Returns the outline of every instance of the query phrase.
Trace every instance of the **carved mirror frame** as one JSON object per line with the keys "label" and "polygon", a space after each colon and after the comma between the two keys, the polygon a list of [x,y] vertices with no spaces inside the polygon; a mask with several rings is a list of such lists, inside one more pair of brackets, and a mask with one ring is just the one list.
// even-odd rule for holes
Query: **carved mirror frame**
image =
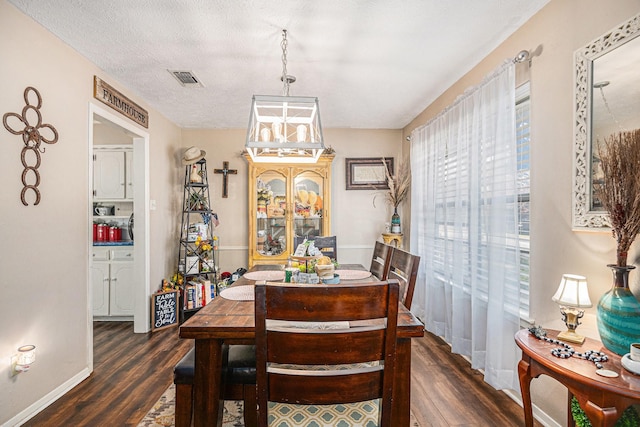
{"label": "carved mirror frame", "polygon": [[640,13],[575,52],[575,75],[574,86],[575,96],[574,167],[572,204],[573,208],[572,225],[573,229],[594,228],[602,228],[610,226],[608,214],[604,211],[595,210],[591,209],[593,156],[592,149],[592,109],[593,61],[640,35]]}

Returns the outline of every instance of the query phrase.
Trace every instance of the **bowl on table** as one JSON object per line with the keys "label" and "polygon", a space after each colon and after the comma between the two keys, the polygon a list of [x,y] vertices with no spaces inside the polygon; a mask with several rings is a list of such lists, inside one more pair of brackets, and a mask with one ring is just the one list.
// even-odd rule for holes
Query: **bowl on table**
{"label": "bowl on table", "polygon": [[333,277],[329,278],[323,278],[322,281],[325,284],[339,284],[340,282],[340,277],[338,274],[334,274]]}
{"label": "bowl on table", "polygon": [[333,264],[322,265],[320,264],[316,264],[315,266],[315,270],[318,275],[321,279],[325,279],[325,278],[329,279],[333,278],[335,270],[335,268]]}

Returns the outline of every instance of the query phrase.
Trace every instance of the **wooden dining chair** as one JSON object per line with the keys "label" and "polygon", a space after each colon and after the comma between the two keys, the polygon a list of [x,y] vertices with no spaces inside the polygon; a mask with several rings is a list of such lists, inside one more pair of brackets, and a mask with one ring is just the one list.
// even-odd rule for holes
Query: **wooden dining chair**
{"label": "wooden dining chair", "polygon": [[[222,394],[224,400],[242,400],[244,404],[244,418],[245,426],[251,427],[256,425],[256,414],[255,410],[256,404],[256,388],[255,345],[225,345],[223,347],[224,360],[225,388]],[[175,397],[175,427],[188,427],[192,425],[193,403],[193,389],[195,370],[195,348],[193,348],[174,366],[174,383],[176,388]]]}
{"label": "wooden dining chair", "polygon": [[[345,285],[258,284],[255,288],[256,361],[258,394],[258,426],[267,427],[270,419],[280,426],[278,416],[291,411],[277,411],[267,405],[278,402],[288,407],[300,405],[336,405],[352,407],[360,403],[378,399],[378,427],[391,427],[391,410],[394,372],[396,360],[396,339],[399,287],[397,281]],[[332,425],[339,425],[337,419],[332,418]]]}
{"label": "wooden dining chair", "polygon": [[[336,236],[317,236],[308,238],[306,239],[314,241],[314,245],[321,251],[324,256],[327,256],[332,259],[337,260],[337,240]],[[298,245],[304,242],[305,237],[299,236],[294,236],[294,246],[293,250],[294,252]]]}
{"label": "wooden dining chair", "polygon": [[382,280],[396,279],[400,285],[400,301],[407,309],[411,309],[411,307],[420,261],[420,256],[414,255],[408,252],[398,248],[393,248],[388,265],[387,275],[383,275]]}
{"label": "wooden dining chair", "polygon": [[393,249],[391,246],[379,241],[376,241],[373,252],[372,257],[370,269],[369,271],[379,280],[386,280],[389,269],[389,263],[390,259]]}

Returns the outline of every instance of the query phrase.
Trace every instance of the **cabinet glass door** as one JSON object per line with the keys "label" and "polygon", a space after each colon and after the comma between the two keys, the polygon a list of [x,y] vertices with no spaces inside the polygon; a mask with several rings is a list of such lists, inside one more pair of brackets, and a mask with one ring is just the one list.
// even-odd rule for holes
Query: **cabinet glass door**
{"label": "cabinet glass door", "polygon": [[319,174],[312,171],[305,171],[295,176],[293,181],[295,198],[294,219],[294,230],[295,236],[308,238],[323,235],[323,210],[324,178]]}
{"label": "cabinet glass door", "polygon": [[287,252],[287,220],[286,216],[287,210],[287,180],[285,175],[275,171],[266,171],[258,175],[256,184],[257,198],[256,249],[257,253],[263,256],[277,256]]}

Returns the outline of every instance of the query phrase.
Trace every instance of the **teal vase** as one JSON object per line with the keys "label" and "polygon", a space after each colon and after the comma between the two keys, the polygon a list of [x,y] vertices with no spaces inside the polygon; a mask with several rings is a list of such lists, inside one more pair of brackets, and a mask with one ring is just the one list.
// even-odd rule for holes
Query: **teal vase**
{"label": "teal vase", "polygon": [[606,348],[620,356],[629,353],[630,343],[640,342],[640,304],[629,289],[629,272],[636,266],[627,266],[607,265],[612,269],[613,277],[613,287],[599,299],[597,310],[597,325],[601,340]]}
{"label": "teal vase", "polygon": [[401,226],[400,217],[397,211],[397,207],[394,207],[394,212],[391,219],[391,233],[400,234],[401,232]]}

